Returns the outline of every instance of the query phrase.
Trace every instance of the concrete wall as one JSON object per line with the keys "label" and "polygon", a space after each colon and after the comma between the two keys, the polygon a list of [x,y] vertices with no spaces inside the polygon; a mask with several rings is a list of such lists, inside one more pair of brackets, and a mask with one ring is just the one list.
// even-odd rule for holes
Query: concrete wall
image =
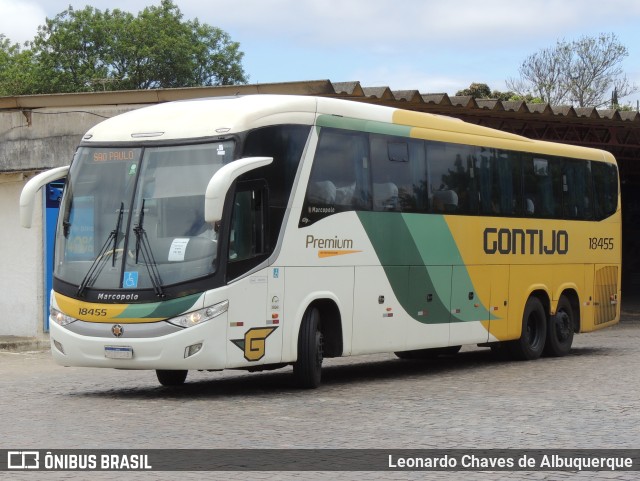
{"label": "concrete wall", "polygon": [[25,181],[25,174],[0,174],[0,247],[0,335],[11,335],[37,337],[43,333],[43,295],[44,290],[42,208],[41,202],[36,207],[32,229],[21,228],[19,224],[19,196]]}
{"label": "concrete wall", "polygon": [[63,108],[45,108],[21,111],[17,110],[0,112],[0,172],[19,172],[40,170],[69,164],[77,145],[86,131],[102,120],[133,109],[141,107],[141,105],[128,105],[126,106],[106,106]]}
{"label": "concrete wall", "polygon": [[0,336],[7,335],[33,337],[42,337],[44,322],[44,299],[49,294],[44,292],[44,272],[43,201],[36,204],[32,229],[23,229],[19,223],[19,199],[22,188],[34,173],[50,168],[69,164],[79,142],[86,131],[105,118],[140,107],[141,105],[83,107],[70,109],[54,108],[35,109],[24,114],[20,111],[0,111]]}

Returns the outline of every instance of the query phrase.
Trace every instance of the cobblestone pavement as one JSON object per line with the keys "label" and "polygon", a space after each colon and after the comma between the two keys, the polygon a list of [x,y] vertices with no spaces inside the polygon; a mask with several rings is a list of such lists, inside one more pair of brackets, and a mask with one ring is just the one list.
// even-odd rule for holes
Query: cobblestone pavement
{"label": "cobblestone pavement", "polygon": [[[630,320],[603,331],[576,336],[571,354],[561,359],[545,358],[532,362],[515,362],[496,359],[488,349],[464,348],[458,356],[429,361],[400,361],[390,354],[327,360],[320,389],[302,392],[291,385],[290,368],[264,373],[225,372],[213,373],[190,372],[185,387],[174,389],[160,387],[153,372],[66,368],[55,365],[48,352],[0,353],[0,375],[1,449],[123,448],[396,448],[409,449],[432,448],[639,448],[640,404],[640,322],[631,315]],[[458,473],[390,472],[115,473],[90,473],[91,479],[356,479],[360,480],[407,479],[638,479],[640,473],[498,472]],[[88,473],[13,473],[7,479],[86,479]]]}

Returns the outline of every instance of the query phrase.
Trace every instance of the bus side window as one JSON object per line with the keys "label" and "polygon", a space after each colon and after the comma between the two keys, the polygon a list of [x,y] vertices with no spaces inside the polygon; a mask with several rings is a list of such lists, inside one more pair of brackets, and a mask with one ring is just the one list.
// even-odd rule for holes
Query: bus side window
{"label": "bus side window", "polygon": [[371,134],[370,139],[370,146],[372,166],[372,184],[373,210],[380,211],[391,211],[414,212],[425,211],[427,199],[426,192],[426,165],[423,141],[401,137],[396,137]]}
{"label": "bus side window", "polygon": [[615,165],[601,162],[591,162],[591,166],[593,177],[594,199],[595,204],[596,220],[601,220],[613,214],[617,210],[618,196],[618,180],[617,169]]}
{"label": "bus side window", "polygon": [[[480,196],[481,214],[488,215],[512,216],[518,212],[518,198],[520,190],[520,176],[519,155],[515,152],[492,149],[482,147],[476,165],[476,170]],[[531,213],[534,209],[533,201],[529,198]]]}
{"label": "bus side window", "polygon": [[475,147],[437,142],[427,142],[427,159],[429,171],[429,193],[431,201],[431,212],[438,213],[455,213],[465,215],[474,215],[478,213],[478,193],[476,185],[475,165],[477,164]]}
{"label": "bus side window", "polygon": [[398,186],[397,184],[400,180],[402,170],[408,170],[408,151],[406,142],[395,142],[392,137],[378,135],[370,135],[370,146],[372,169],[372,202],[373,210],[378,211],[393,211],[400,210],[398,198]]}
{"label": "bus side window", "polygon": [[458,196],[455,191],[446,189],[441,189],[433,193],[433,208],[435,212],[440,213],[453,213],[457,211],[459,200]]}
{"label": "bus side window", "polygon": [[592,218],[590,198],[592,198],[590,180],[589,162],[570,159],[565,159],[562,173],[563,201],[563,212],[564,218],[581,220]]}
{"label": "bus side window", "polygon": [[322,181],[314,181],[309,183],[307,194],[307,198],[310,203],[324,205],[331,205],[335,204],[336,198],[336,186],[331,180],[324,180]]}
{"label": "bus side window", "polygon": [[555,158],[544,158],[537,156],[529,156],[524,163],[525,186],[524,207],[525,215],[529,216],[547,218],[560,218],[562,214],[562,188],[561,163],[559,159]]}
{"label": "bus side window", "polygon": [[369,164],[367,136],[360,133],[325,128],[321,131],[311,173],[309,180],[302,214],[300,222],[301,226],[309,225],[327,216],[335,213],[353,210],[370,210]]}
{"label": "bus side window", "polygon": [[398,191],[396,184],[389,182],[378,183],[374,182],[372,186],[373,202],[373,209],[377,211],[394,211],[399,210]]}
{"label": "bus side window", "polygon": [[239,183],[234,199],[233,210],[229,235],[228,258],[230,262],[238,262],[253,259],[267,252],[266,242],[267,238],[266,199],[266,187],[263,182],[254,181],[252,182]]}
{"label": "bus side window", "polygon": [[356,177],[353,162],[349,155],[348,149],[343,148],[344,146],[338,144],[330,148],[326,147],[322,150],[318,152],[314,165],[318,167],[314,172],[315,175],[310,179],[311,190],[309,193],[311,200],[315,194],[315,200],[327,204],[332,204],[336,206],[348,207],[352,204],[356,188]]}

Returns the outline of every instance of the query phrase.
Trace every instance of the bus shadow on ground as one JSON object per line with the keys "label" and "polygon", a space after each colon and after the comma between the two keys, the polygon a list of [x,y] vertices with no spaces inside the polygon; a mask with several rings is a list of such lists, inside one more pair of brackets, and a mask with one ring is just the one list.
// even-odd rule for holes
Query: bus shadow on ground
{"label": "bus shadow on ground", "polygon": [[610,348],[574,348],[566,358],[542,358],[536,361],[512,361],[487,349],[464,352],[453,355],[421,360],[404,360],[391,358],[383,360],[355,362],[347,364],[329,365],[323,367],[321,386],[315,390],[300,389],[295,386],[290,366],[278,370],[249,373],[239,370],[237,376],[233,375],[231,370],[226,371],[227,377],[215,377],[217,373],[210,373],[212,378],[206,378],[207,372],[194,379],[187,378],[185,385],[174,387],[166,387],[158,385],[152,370],[147,374],[155,385],[135,387],[126,386],[104,390],[67,393],[72,396],[138,399],[202,399],[279,395],[284,394],[304,397],[310,394],[338,388],[348,384],[355,386],[371,383],[384,383],[389,380],[399,381],[413,379],[420,381],[431,378],[437,381],[437,377],[467,370],[474,370],[480,374],[483,370],[505,369],[510,366],[516,368],[532,363],[568,361],[575,357],[609,355]]}

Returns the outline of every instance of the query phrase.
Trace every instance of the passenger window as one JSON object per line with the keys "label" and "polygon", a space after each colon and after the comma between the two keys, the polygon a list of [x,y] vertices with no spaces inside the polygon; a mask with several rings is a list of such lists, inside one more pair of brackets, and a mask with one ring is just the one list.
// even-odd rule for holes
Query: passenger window
{"label": "passenger window", "polygon": [[305,203],[299,226],[309,225],[333,213],[355,210],[370,210],[371,196],[369,189],[369,160],[367,136],[359,133],[322,129],[307,189]]}
{"label": "passenger window", "polygon": [[424,161],[424,150],[422,141],[378,135],[372,135],[370,143],[372,166],[372,187],[373,211],[393,211],[414,212],[420,209],[418,196],[426,179]]}
{"label": "passenger window", "polygon": [[592,196],[591,191],[589,162],[567,159],[565,159],[562,177],[563,203],[563,210],[564,218],[569,219],[592,219],[592,207],[590,201]]}
{"label": "passenger window", "polygon": [[519,211],[520,176],[520,157],[518,153],[495,149],[481,148],[476,170],[480,193],[481,213],[485,215],[508,216],[516,215]]}
{"label": "passenger window", "polygon": [[475,155],[476,147],[435,142],[427,142],[427,157],[429,173],[428,177],[431,212],[440,213],[478,214],[478,195],[475,176],[475,168],[476,160]]}
{"label": "passenger window", "polygon": [[593,176],[593,181],[596,219],[603,219],[613,214],[617,210],[618,198],[618,177],[616,165],[599,162],[592,162],[591,165]]}
{"label": "passenger window", "polygon": [[561,164],[559,159],[544,158],[537,156],[528,156],[524,164],[524,189],[525,191],[523,208],[525,216],[533,217],[552,218],[559,218],[561,215],[562,197],[562,191],[560,170]]}

